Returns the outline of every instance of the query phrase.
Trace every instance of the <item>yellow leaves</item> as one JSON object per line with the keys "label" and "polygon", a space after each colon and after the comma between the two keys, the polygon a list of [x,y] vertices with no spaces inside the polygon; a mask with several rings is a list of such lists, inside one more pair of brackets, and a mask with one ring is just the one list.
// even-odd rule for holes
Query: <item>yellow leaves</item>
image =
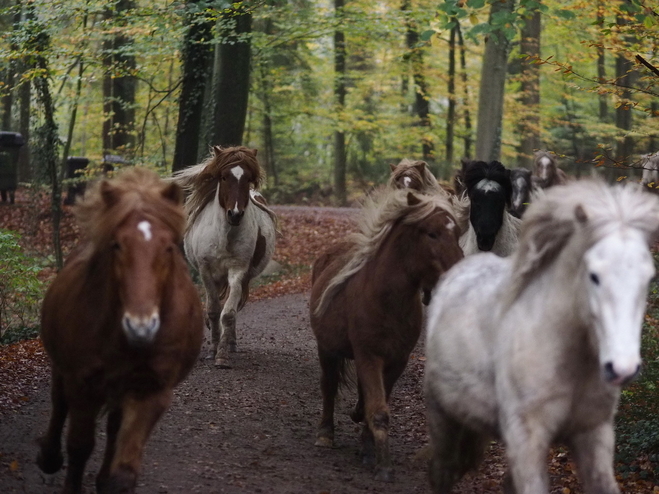
{"label": "yellow leaves", "polygon": [[9,470],[12,472],[17,472],[19,469],[19,464],[17,460],[13,460],[9,465]]}

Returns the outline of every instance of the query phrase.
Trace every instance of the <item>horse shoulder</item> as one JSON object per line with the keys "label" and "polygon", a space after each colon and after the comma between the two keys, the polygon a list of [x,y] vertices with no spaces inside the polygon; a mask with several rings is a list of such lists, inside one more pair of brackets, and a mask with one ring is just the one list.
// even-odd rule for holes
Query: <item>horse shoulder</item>
{"label": "horse shoulder", "polygon": [[519,241],[519,234],[522,220],[505,211],[504,214],[504,222],[497,236],[492,252],[502,257],[506,257],[512,254],[517,248]]}
{"label": "horse shoulder", "polygon": [[568,182],[568,177],[566,173],[561,169],[560,168],[556,168],[556,178],[555,185],[566,185]]}

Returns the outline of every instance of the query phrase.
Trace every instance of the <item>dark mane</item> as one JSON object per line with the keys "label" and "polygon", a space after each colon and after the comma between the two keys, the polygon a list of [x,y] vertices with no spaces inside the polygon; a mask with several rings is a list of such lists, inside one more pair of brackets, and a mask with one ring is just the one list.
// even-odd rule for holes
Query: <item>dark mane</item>
{"label": "dark mane", "polygon": [[531,180],[532,172],[529,170],[525,168],[516,168],[511,170],[511,181],[514,181],[513,182],[518,178],[523,178],[529,185],[530,187],[531,183]]}
{"label": "dark mane", "polygon": [[506,198],[506,203],[510,204],[512,192],[512,185],[510,175],[510,170],[506,169],[499,161],[493,161],[489,163],[481,161],[473,161],[466,166],[463,175],[463,180],[468,194],[471,194],[475,187],[481,180],[485,179],[493,181],[497,183],[503,188]]}

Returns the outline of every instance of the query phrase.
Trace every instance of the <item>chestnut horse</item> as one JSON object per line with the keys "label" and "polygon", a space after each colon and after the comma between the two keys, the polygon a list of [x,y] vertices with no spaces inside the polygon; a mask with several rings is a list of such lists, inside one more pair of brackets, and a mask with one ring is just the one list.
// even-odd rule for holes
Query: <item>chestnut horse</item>
{"label": "chestnut horse", "polygon": [[206,309],[211,331],[212,348],[210,357],[215,359],[215,365],[221,368],[230,368],[229,352],[236,352],[236,315],[248,299],[250,280],[262,272],[274,253],[276,233],[276,216],[266,205],[263,196],[256,191],[262,179],[261,169],[256,158],[257,151],[243,146],[224,148],[214,146],[212,155],[202,163],[186,169],[175,175],[174,180],[185,187],[190,193],[186,202],[188,225],[185,237],[185,250],[188,260],[200,273],[206,293]]}
{"label": "chestnut horse", "polygon": [[101,411],[107,411],[107,444],[103,463],[96,480],[97,492],[133,492],[140,467],[143,449],[153,427],[170,405],[174,388],[189,373],[199,353],[203,337],[203,310],[179,246],[186,225],[179,186],[161,181],[155,173],[144,169],[136,168],[122,173],[115,179],[102,181],[88,191],[75,211],[84,239],[71,256],[48,290],[43,303],[41,338],[52,363],[52,414],[47,432],[41,439],[37,463],[45,473],[53,473],[62,468],[61,437],[65,419],[69,417],[67,451],[69,460],[63,492],[81,493],[84,467],[94,447],[96,419]]}
{"label": "chestnut horse", "polygon": [[442,196],[416,194],[408,190],[383,189],[367,201],[361,214],[360,231],[349,239],[349,247],[332,248],[314,263],[312,289],[310,303],[312,328],[317,341],[321,369],[322,417],[317,435],[316,446],[332,446],[334,433],[333,413],[335,396],[343,378],[347,359],[354,359],[357,373],[358,400],[351,418],[358,423],[364,421],[362,437],[365,463],[376,463],[376,480],[392,481],[393,474],[388,445],[389,412],[388,403],[393,386],[403,371],[420,334],[422,322],[421,291],[433,288],[440,275],[463,257],[458,241],[459,233],[449,200]]}

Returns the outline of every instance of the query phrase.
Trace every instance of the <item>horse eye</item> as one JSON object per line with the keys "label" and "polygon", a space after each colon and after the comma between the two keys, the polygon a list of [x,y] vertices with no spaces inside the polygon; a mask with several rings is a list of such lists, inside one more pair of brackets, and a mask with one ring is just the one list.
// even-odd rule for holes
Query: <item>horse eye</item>
{"label": "horse eye", "polygon": [[428,235],[430,238],[435,240],[439,238],[438,234],[434,232],[429,232]]}
{"label": "horse eye", "polygon": [[115,241],[111,245],[112,249],[116,251],[120,250],[120,248],[121,248],[119,243]]}
{"label": "horse eye", "polygon": [[590,279],[595,285],[599,285],[600,284],[600,280],[597,274],[593,273],[590,273]]}

